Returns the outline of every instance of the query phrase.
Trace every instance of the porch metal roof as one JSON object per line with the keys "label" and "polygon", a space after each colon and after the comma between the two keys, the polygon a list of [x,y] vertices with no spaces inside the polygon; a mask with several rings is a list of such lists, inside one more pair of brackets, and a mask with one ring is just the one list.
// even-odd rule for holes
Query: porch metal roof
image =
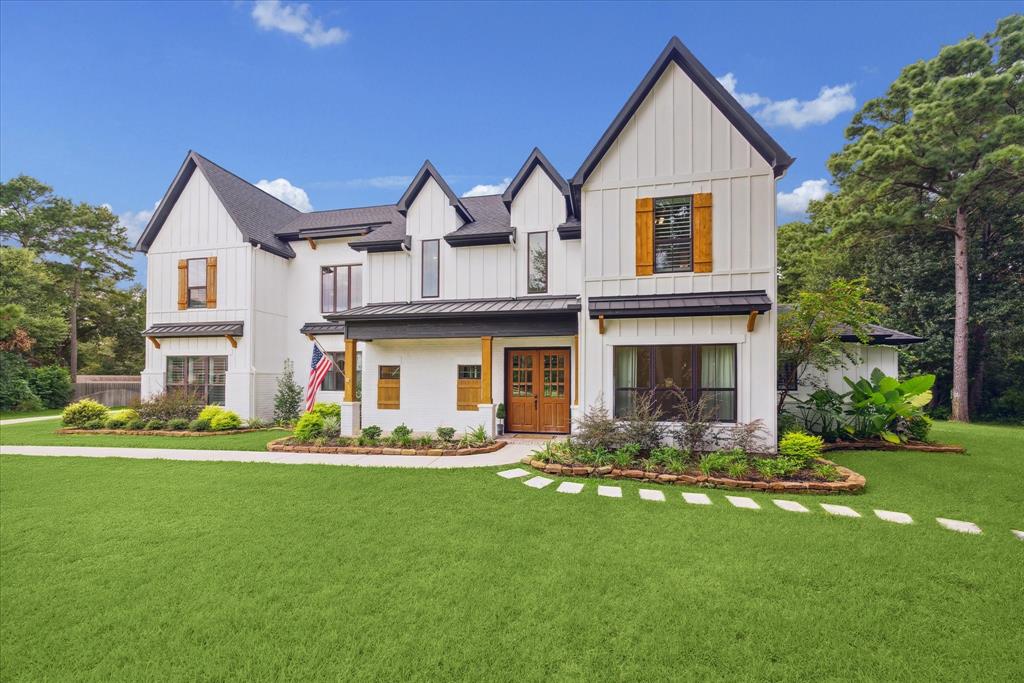
{"label": "porch metal roof", "polygon": [[183,323],[155,323],[143,331],[143,336],[158,337],[205,337],[229,335],[239,337],[243,335],[243,321],[219,321],[206,323],[187,322]]}
{"label": "porch metal roof", "polygon": [[589,317],[593,319],[602,316],[607,319],[620,318],[675,317],[749,314],[752,311],[765,312],[771,310],[772,302],[764,290],[679,294],[594,297],[588,298],[588,307]]}
{"label": "porch metal roof", "polygon": [[579,297],[574,296],[546,296],[540,297],[445,300],[371,304],[341,312],[324,315],[329,321],[381,320],[406,320],[485,317],[507,316],[560,315],[575,313],[581,309]]}
{"label": "porch metal roof", "polygon": [[307,322],[301,327],[300,332],[307,335],[342,335],[346,332],[344,323],[336,322]]}

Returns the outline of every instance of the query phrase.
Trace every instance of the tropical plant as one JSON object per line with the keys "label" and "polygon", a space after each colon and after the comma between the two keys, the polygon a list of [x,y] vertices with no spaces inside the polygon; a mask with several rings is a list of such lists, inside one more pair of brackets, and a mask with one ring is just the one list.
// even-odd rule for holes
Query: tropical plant
{"label": "tropical plant", "polygon": [[105,406],[97,402],[90,399],[83,399],[66,407],[62,414],[63,423],[70,427],[82,427],[91,422],[100,421],[101,427],[108,415],[109,409]]}
{"label": "tropical plant", "polygon": [[826,481],[835,481],[839,479],[840,475],[836,466],[830,463],[812,463],[812,469],[818,477]]}
{"label": "tropical plant", "polygon": [[806,399],[793,401],[788,407],[787,414],[791,416],[795,426],[810,433],[819,435],[826,441],[832,442],[850,436],[850,431],[846,424],[847,420],[844,403],[845,395],[828,388],[821,388],[811,393]]}
{"label": "tropical plant", "polygon": [[295,382],[293,364],[290,359],[285,359],[282,371],[277,380],[277,387],[274,400],[274,421],[278,424],[293,424],[299,417],[299,413],[302,405],[303,395],[302,388]]}
{"label": "tropical plant", "polygon": [[296,423],[293,432],[293,437],[297,440],[304,443],[309,443],[322,436],[324,431],[324,417],[318,413],[314,412],[307,412],[300,417]]}
{"label": "tropical plant", "polygon": [[703,475],[708,476],[715,472],[724,472],[728,470],[729,466],[737,462],[743,462],[746,466],[746,456],[739,457],[735,452],[729,451],[714,451],[716,452],[705,453],[700,459],[698,463],[698,468]]}
{"label": "tropical plant", "polygon": [[477,427],[465,433],[462,440],[462,444],[471,447],[477,447],[485,445],[491,440],[483,425],[478,425]]}
{"label": "tropical plant", "polygon": [[[328,437],[336,437],[340,435],[341,421],[340,416],[332,415],[327,415],[323,417],[323,434]],[[249,427],[252,427],[251,422]]]}
{"label": "tropical plant", "polygon": [[268,426],[267,422],[262,419],[258,417],[250,417],[246,422],[246,428],[251,429],[264,429]]}
{"label": "tropical plant", "polygon": [[213,431],[225,431],[229,430],[240,429],[243,424],[239,415],[233,411],[227,410],[220,410],[210,421],[210,429]]}
{"label": "tropical plant", "polygon": [[781,457],[776,457],[772,458],[762,458],[754,459],[753,466],[762,477],[766,479],[772,479],[788,477],[803,468],[803,463],[796,459]]}
{"label": "tropical plant", "polygon": [[870,381],[862,378],[855,382],[844,376],[844,381],[852,388],[849,395],[850,405],[847,411],[850,416],[854,435],[863,438],[879,437],[891,443],[901,443],[901,434],[897,432],[897,422],[923,415],[923,409],[932,399],[931,388],[935,380],[935,375],[918,375],[902,382],[885,374],[877,368],[872,371]]}
{"label": "tropical plant", "polygon": [[727,466],[726,471],[729,477],[735,479],[741,479],[746,475],[749,469],[749,463],[745,460],[735,460]]}

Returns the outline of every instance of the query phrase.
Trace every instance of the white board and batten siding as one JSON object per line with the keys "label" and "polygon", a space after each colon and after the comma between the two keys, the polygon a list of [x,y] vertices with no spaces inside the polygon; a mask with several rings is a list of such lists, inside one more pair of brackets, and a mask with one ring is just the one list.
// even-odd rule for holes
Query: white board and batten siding
{"label": "white board and batten siding", "polygon": [[840,393],[847,393],[851,389],[844,380],[845,376],[855,382],[861,379],[870,379],[871,374],[876,367],[888,376],[895,378],[899,378],[899,352],[896,347],[880,345],[865,345],[847,342],[843,347],[848,355],[842,367],[832,368],[823,376],[812,368],[808,368],[801,372],[797,391],[791,393],[791,397],[805,399],[817,389],[826,387]]}
{"label": "white board and batten siding", "polygon": [[[772,168],[677,65],[670,64],[581,189],[584,257],[584,291],[585,297],[726,291],[765,290],[775,302],[775,181]],[[771,313],[760,315],[754,333],[746,333],[746,316],[606,321],[607,334],[598,335],[596,321],[588,321],[582,332],[585,352],[584,398],[589,404],[603,395],[609,405],[612,400],[612,347],[618,344],[737,343],[738,421],[764,419],[774,436],[776,419],[773,390],[776,374],[775,316]],[[695,194],[712,193],[712,273],[675,273],[636,277],[635,199]]]}
{"label": "white board and batten siding", "polygon": [[561,240],[555,228],[566,220],[566,208],[564,196],[541,167],[536,166],[513,200],[510,211],[511,223],[517,230],[517,242],[515,250],[515,285],[516,296],[530,296],[527,291],[528,255],[528,234],[536,232],[545,232],[547,236],[548,260],[548,288],[546,294],[555,295],[580,294],[582,281],[581,265],[581,240]]}
{"label": "white board and batten siding", "polygon": [[[165,388],[166,357],[192,355],[223,355],[228,357],[228,374],[225,400],[227,407],[246,417],[252,412],[250,385],[252,377],[252,313],[253,249],[245,240],[201,171],[197,169],[192,175],[148,251],[146,324],[185,322],[243,321],[246,330],[234,349],[224,337],[198,338],[162,338],[160,350],[146,341],[146,365],[142,375],[142,398],[161,393]],[[205,258],[217,257],[217,307],[212,309],[202,308],[178,310],[178,259]]]}

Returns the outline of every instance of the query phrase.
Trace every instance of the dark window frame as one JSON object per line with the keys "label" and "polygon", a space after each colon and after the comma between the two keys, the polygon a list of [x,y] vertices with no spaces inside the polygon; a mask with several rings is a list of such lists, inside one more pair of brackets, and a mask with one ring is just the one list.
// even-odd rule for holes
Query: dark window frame
{"label": "dark window frame", "polygon": [[[421,240],[421,288],[420,293],[422,298],[439,298],[440,292],[441,270],[441,261],[440,257],[441,253],[440,243],[439,239]],[[427,294],[425,289],[426,279],[426,244],[433,244],[436,249],[437,264],[435,288],[433,294]]]}
{"label": "dark window frame", "polygon": [[[362,269],[362,264],[338,264],[336,265],[320,265],[320,307],[322,313],[331,313],[343,311],[362,306],[362,289],[361,285]],[[338,269],[346,269],[347,286],[345,307],[339,307],[338,294]],[[334,308],[326,308],[324,298],[324,279],[327,274],[328,269],[332,277],[332,289],[334,301]],[[352,306],[353,279],[353,269],[358,269],[360,281],[360,300],[356,306]]]}
{"label": "dark window frame", "polygon": [[[457,367],[457,379],[474,380],[478,380],[482,379],[482,364],[459,364]],[[475,368],[475,373],[472,369]],[[465,371],[467,374],[463,375]]]}
{"label": "dark window frame", "polygon": [[[693,272],[694,249],[693,236],[693,206],[694,194],[674,195],[654,198],[653,213],[654,222],[652,240],[654,256],[652,267],[654,274],[686,273]],[[657,255],[659,241],[657,236],[658,224],[658,206],[661,201],[688,199],[690,208],[690,230],[688,239],[678,238],[670,240],[661,239],[661,243],[669,242],[683,244],[688,243],[688,262],[682,267],[674,268],[659,268]]]}
{"label": "dark window frame", "polygon": [[799,383],[799,372],[790,372],[795,364],[791,362],[779,361],[777,371],[777,391],[797,391]]}
{"label": "dark window frame", "polygon": [[[548,275],[550,262],[548,231],[535,231],[527,233],[527,238],[526,249],[527,253],[526,276],[526,290],[528,294],[544,294],[548,293],[549,287],[549,280]],[[544,284],[543,289],[533,289],[532,284],[533,254],[531,244],[531,240],[536,234],[544,237],[544,261],[545,265],[544,274]]]}
{"label": "dark window frame", "polygon": [[[731,392],[733,396],[732,407],[733,419],[722,419],[716,416],[711,417],[712,422],[729,423],[736,423],[738,419],[738,390],[739,386],[738,365],[738,345],[726,343],[716,344],[709,344],[624,344],[613,347],[613,368],[612,372],[613,390],[613,415],[617,418],[621,418],[619,404],[620,392],[647,393],[652,391],[656,395],[675,391],[672,389],[660,388],[655,384],[642,387],[620,387],[615,384],[615,348],[646,348],[651,350],[649,361],[648,375],[652,383],[656,382],[656,354],[654,350],[660,347],[688,347],[690,351],[690,386],[682,390],[690,401],[696,401],[703,392]],[[717,347],[725,346],[733,348],[733,376],[735,387],[701,387],[701,349],[705,347]]]}
{"label": "dark window frame", "polygon": [[[208,281],[207,283],[209,264],[207,256],[199,258],[192,258],[186,259],[186,278],[187,308],[208,308]],[[202,271],[203,285],[193,285],[191,279],[191,262],[203,262]],[[195,305],[193,303],[193,290],[202,290],[203,294],[201,299],[197,299]]]}
{"label": "dark window frame", "polygon": [[[378,379],[396,379],[400,380],[401,365],[378,365]],[[393,368],[397,370],[397,373],[389,376],[384,376],[385,368]]]}
{"label": "dark window frame", "polygon": [[[177,355],[165,357],[165,391],[180,390],[200,396],[205,404],[224,405],[226,401],[226,376],[228,369],[228,355],[211,355],[207,356],[195,355]],[[189,381],[189,373],[191,360],[203,360],[205,382],[198,384],[194,384]],[[211,381],[214,374],[211,370],[211,360],[216,359],[223,359],[224,367],[224,382],[216,383]],[[180,358],[184,363],[181,383],[171,383],[170,362]],[[223,400],[219,403],[211,403],[209,396],[210,387],[223,387],[225,395]]]}
{"label": "dark window frame", "polygon": [[[334,364],[325,376],[321,387],[321,391],[344,392],[344,359],[345,353],[343,352],[326,352]],[[362,351],[356,351],[356,401],[361,400],[362,360]]]}

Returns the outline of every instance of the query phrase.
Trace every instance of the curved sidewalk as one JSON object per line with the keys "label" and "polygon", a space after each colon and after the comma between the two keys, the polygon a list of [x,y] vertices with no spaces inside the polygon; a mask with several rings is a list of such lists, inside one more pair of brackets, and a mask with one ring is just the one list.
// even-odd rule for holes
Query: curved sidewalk
{"label": "curved sidewalk", "polygon": [[199,450],[148,448],[87,447],[63,446],[29,446],[7,445],[0,446],[0,455],[24,455],[31,456],[154,459],[193,461],[239,462],[256,462],[282,464],[312,464],[377,467],[426,468],[457,468],[484,467],[513,464],[518,462],[537,448],[540,443],[524,441],[520,443],[510,443],[500,450],[491,453],[465,456],[406,456],[360,455],[302,453],[276,453],[257,451]]}
{"label": "curved sidewalk", "polygon": [[48,416],[41,416],[21,418],[12,418],[0,420],[0,426],[20,424],[40,421],[61,419],[61,415],[52,415]]}

